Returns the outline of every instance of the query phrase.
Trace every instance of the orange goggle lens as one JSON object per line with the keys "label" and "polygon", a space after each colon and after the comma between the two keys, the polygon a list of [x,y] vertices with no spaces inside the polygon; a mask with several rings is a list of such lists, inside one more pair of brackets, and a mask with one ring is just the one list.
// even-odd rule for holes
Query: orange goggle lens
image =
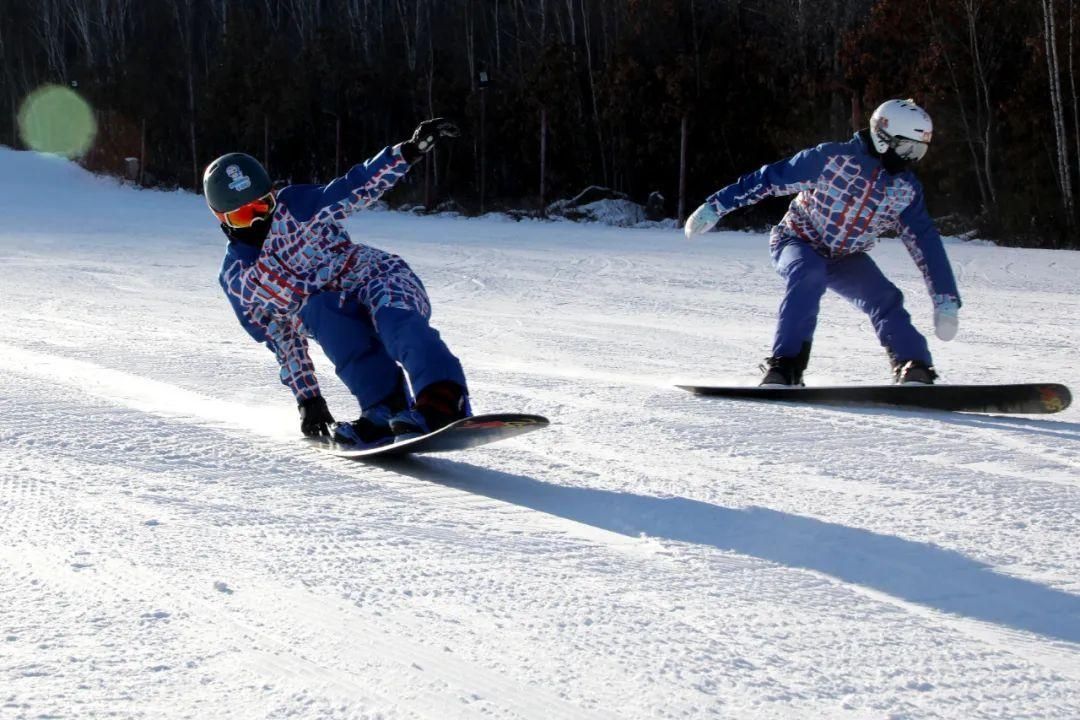
{"label": "orange goggle lens", "polygon": [[272,213],[276,206],[276,202],[273,193],[269,193],[232,211],[226,212],[212,211],[219,221],[232,228],[248,228],[257,220],[266,218]]}

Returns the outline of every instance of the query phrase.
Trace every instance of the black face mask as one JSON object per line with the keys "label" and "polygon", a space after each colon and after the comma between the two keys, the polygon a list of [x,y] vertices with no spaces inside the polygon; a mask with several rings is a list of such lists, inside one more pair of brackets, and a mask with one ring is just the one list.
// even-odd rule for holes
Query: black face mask
{"label": "black face mask", "polygon": [[267,237],[271,226],[270,219],[260,219],[255,221],[252,225],[246,228],[234,228],[222,223],[221,228],[223,232],[230,240],[255,247],[261,248]]}
{"label": "black face mask", "polygon": [[893,175],[901,173],[909,170],[913,167],[911,162],[902,158],[891,148],[887,149],[885,153],[878,152],[871,138],[869,129],[863,129],[859,133],[872,156],[879,159],[882,163],[883,167],[888,174]]}
{"label": "black face mask", "polygon": [[888,174],[896,174],[910,170],[912,166],[911,162],[902,158],[891,148],[881,155],[882,164]]}

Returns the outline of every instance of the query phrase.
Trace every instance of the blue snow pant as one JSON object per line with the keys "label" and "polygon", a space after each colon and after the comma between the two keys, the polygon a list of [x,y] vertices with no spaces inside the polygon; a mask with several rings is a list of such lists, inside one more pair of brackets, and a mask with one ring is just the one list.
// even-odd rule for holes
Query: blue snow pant
{"label": "blue snow pant", "polygon": [[459,360],[452,354],[435,329],[430,326],[427,315],[417,310],[381,307],[372,316],[364,305],[352,297],[336,292],[327,292],[309,297],[299,315],[306,333],[317,342],[334,365],[336,373],[343,383],[357,399],[362,409],[376,405],[396,391],[401,381],[401,369],[405,371],[415,394],[436,382],[451,381],[467,389],[464,373]]}
{"label": "blue snow pant", "polygon": [[887,279],[870,257],[862,252],[835,258],[826,258],[802,240],[782,239],[772,248],[772,259],[777,273],[786,280],[786,291],[781,303],[773,347],[774,357],[797,357],[804,344],[811,342],[816,327],[821,299],[826,289],[832,289],[868,315],[879,340],[894,361],[916,360],[933,365],[926,339],[915,329],[908,312],[904,309],[902,292]]}

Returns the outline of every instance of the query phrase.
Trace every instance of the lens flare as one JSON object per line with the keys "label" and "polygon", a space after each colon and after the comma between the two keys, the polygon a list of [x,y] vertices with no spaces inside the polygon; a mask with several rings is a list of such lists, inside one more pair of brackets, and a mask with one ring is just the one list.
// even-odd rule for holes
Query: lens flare
{"label": "lens flare", "polygon": [[31,93],[22,104],[18,117],[20,135],[26,146],[37,151],[56,154],[71,158],[82,157],[91,147],[97,132],[97,125],[92,108],[83,98],[70,88],[58,85],[45,85]]}

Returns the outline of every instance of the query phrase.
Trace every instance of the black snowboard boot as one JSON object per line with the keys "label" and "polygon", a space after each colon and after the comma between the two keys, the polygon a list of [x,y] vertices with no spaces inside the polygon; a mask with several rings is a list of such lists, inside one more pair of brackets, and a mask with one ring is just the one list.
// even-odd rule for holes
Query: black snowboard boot
{"label": "black snowboard boot", "polygon": [[388,423],[397,439],[406,439],[435,431],[455,421],[472,416],[469,400],[464,388],[456,383],[449,381],[439,381],[425,388],[417,395],[414,408],[405,410],[394,415]]}
{"label": "black snowboard boot", "polygon": [[899,361],[894,364],[893,368],[895,383],[901,385],[932,385],[938,376],[933,368],[920,361],[911,360],[909,361]]}
{"label": "black snowboard boot", "polygon": [[379,402],[363,409],[361,417],[351,423],[339,423],[335,428],[335,440],[340,443],[350,444],[360,448],[371,448],[390,442],[395,438],[389,422],[393,416],[407,407],[408,403],[405,393],[404,378],[399,378],[398,385],[392,393]]}
{"label": "black snowboard boot", "polygon": [[340,423],[335,426],[334,440],[339,443],[351,445],[361,449],[374,447],[391,442],[394,436],[389,424],[390,415],[385,406],[381,405],[365,410],[359,419],[348,423]]}
{"label": "black snowboard boot", "polygon": [[760,369],[765,373],[759,386],[790,386],[803,387],[803,374],[808,364],[810,353],[811,343],[804,343],[798,356],[790,357],[767,357]]}

